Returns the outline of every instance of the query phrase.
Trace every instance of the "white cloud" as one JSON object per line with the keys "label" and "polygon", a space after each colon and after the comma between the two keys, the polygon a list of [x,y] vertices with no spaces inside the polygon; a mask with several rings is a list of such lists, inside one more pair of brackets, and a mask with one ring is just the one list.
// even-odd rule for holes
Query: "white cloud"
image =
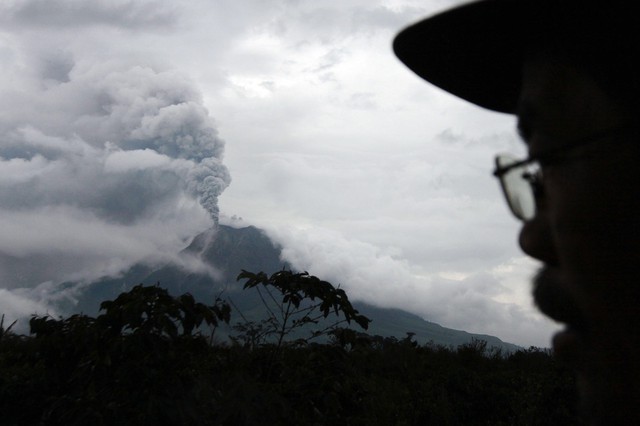
{"label": "white cloud", "polygon": [[26,312],[29,315],[37,313],[41,315],[49,313],[55,315],[56,313],[49,305],[47,301],[38,301],[36,296],[30,291],[23,292],[10,291],[0,288],[0,316],[4,316],[3,320],[5,329],[11,326],[11,330],[15,333],[21,333],[26,334],[29,330],[28,325],[28,320],[25,316]]}

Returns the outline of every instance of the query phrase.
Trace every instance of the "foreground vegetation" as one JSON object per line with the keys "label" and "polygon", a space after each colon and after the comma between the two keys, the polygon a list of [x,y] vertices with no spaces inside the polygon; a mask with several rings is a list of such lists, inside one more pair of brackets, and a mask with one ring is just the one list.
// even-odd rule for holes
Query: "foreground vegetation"
{"label": "foreground vegetation", "polygon": [[[354,310],[343,291],[311,276],[283,271],[273,275],[242,273],[246,288],[264,292],[264,301],[277,301],[279,305],[263,322],[236,324],[236,334],[230,342],[213,344],[212,332],[229,321],[231,308],[222,299],[209,306],[196,302],[189,294],[174,297],[158,286],[139,286],[111,301],[101,303],[101,314],[94,318],[78,314],[67,318],[32,317],[30,336],[18,335],[0,324],[0,422],[4,425],[184,425],[526,425],[575,424],[573,379],[546,350],[533,348],[509,354],[487,348],[485,342],[477,341],[455,348],[416,344],[410,333],[403,339],[376,337],[342,326],[355,323],[366,329],[369,320]],[[317,325],[308,338],[287,339],[297,328]],[[314,343],[318,335],[328,337],[321,343]],[[328,327],[323,320],[336,318]]]}

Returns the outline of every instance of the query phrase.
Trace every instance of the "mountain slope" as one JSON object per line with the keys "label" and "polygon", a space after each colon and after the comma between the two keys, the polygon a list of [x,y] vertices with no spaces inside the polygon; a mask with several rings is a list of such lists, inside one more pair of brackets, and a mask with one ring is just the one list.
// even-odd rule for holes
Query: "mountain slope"
{"label": "mountain slope", "polygon": [[[252,226],[239,229],[221,225],[215,231],[209,230],[197,236],[183,252],[184,256],[197,256],[212,268],[213,272],[191,272],[174,265],[167,265],[156,268],[140,265],[134,267],[121,277],[104,279],[89,285],[79,300],[78,310],[95,315],[100,301],[114,298],[120,293],[140,283],[148,285],[158,283],[175,295],[189,292],[202,303],[212,303],[218,296],[233,302],[232,323],[240,321],[240,313],[249,320],[258,320],[266,317],[266,312],[256,291],[242,291],[242,283],[235,281],[242,269],[254,272],[263,271],[269,275],[290,266],[280,259],[280,248],[274,245],[264,232]],[[474,334],[446,328],[399,309],[387,309],[352,301],[354,307],[372,320],[368,331],[370,335],[392,336],[403,339],[408,332],[415,333],[414,339],[423,344],[429,342],[440,345],[457,346],[478,339],[487,341],[488,345],[511,351],[519,348],[493,336]]]}

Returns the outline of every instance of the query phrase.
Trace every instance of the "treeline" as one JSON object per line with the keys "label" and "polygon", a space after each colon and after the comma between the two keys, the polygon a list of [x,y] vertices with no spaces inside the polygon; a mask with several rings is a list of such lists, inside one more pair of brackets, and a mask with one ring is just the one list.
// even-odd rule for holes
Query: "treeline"
{"label": "treeline", "polygon": [[[0,325],[0,424],[5,425],[431,425],[576,425],[574,379],[546,350],[533,348],[508,354],[487,347],[484,341],[474,341],[456,348],[417,344],[410,333],[403,339],[376,337],[342,326],[353,322],[365,329],[369,321],[352,307],[343,291],[307,274],[282,271],[273,275],[242,273],[246,288],[263,291],[265,301],[278,302],[279,308],[271,306],[269,317],[259,323],[237,324],[235,337],[227,343],[216,343],[212,335],[219,325],[229,322],[231,307],[220,299],[210,306],[196,302],[189,294],[174,297],[158,286],[139,286],[101,305],[101,314],[94,318],[77,314],[67,318],[33,317],[30,322],[31,332],[29,336],[14,334],[9,326]],[[308,338],[287,339],[296,329],[318,325]],[[337,318],[328,328],[322,319]],[[327,337],[320,343],[314,343],[320,335]]]}

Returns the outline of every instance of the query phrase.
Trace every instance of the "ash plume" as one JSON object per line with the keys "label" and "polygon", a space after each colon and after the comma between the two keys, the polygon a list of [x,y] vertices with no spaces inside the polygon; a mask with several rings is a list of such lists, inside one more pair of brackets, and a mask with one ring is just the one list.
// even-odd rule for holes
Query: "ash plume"
{"label": "ash plume", "polygon": [[149,67],[75,62],[71,55],[58,55],[58,62],[35,55],[27,72],[17,67],[0,72],[0,77],[15,84],[0,84],[0,107],[4,112],[0,117],[0,264],[12,266],[0,269],[0,284],[4,289],[35,288],[42,284],[67,280],[90,280],[103,275],[114,275],[138,261],[168,261],[195,235],[218,222],[218,198],[230,182],[230,175],[223,162],[224,142],[218,135],[213,121],[193,84],[182,75]]}

